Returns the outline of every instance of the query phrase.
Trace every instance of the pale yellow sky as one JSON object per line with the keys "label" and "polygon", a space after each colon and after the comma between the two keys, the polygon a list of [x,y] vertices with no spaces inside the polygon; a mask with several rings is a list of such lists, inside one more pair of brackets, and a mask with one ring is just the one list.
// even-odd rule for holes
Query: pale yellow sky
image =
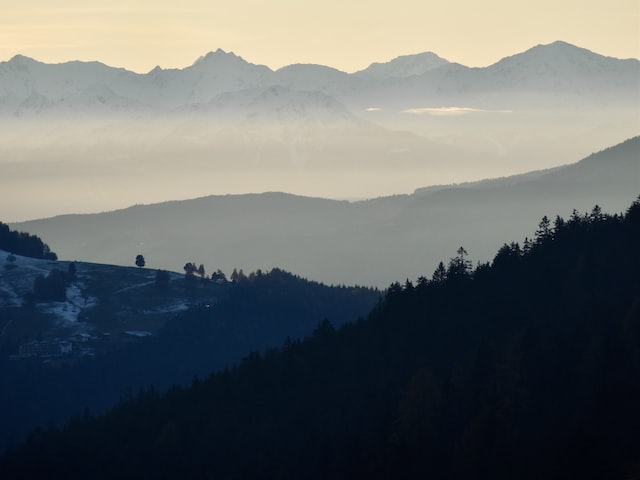
{"label": "pale yellow sky", "polygon": [[400,55],[432,51],[449,60],[472,66],[486,66],[505,56],[520,52],[537,44],[563,40],[602,54],[621,58],[640,57],[640,0],[537,0],[533,1],[487,0],[265,0],[112,0],[108,1],[84,0],[0,0],[0,60],[7,60],[19,53],[46,62],[62,62],[72,60],[94,60],[140,72],[147,72],[155,66],[184,68],[206,52],[219,48],[236,53],[251,62],[267,65],[274,69],[293,63],[319,63],[350,72],[364,68],[374,61],[386,61]]}

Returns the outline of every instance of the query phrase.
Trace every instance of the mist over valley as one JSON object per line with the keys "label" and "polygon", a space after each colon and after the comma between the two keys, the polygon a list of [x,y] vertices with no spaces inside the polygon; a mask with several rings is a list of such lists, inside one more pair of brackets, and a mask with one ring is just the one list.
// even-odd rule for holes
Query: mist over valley
{"label": "mist over valley", "polygon": [[143,75],[93,62],[42,63],[20,55],[0,64],[0,188],[6,201],[0,213],[5,221],[20,221],[66,213],[91,213],[142,204],[212,195],[278,191],[300,195],[339,199],[361,199],[413,192],[416,188],[506,176],[570,163],[638,134],[640,61],[608,58],[563,42],[537,46],[484,68],[469,68],[427,53],[402,57],[350,74],[320,65],[295,64],[275,71],[219,49],[181,70],[156,68]]}

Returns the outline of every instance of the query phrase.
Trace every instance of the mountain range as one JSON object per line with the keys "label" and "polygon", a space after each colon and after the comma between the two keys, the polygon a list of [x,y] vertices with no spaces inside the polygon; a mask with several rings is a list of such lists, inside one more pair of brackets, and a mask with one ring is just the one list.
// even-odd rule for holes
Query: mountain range
{"label": "mountain range", "polygon": [[259,194],[210,196],[189,200],[135,206],[125,209],[97,214],[55,216],[51,218],[11,224],[15,228],[46,238],[53,249],[64,259],[88,260],[112,264],[129,265],[136,254],[143,253],[152,267],[179,271],[185,262],[193,260],[204,263],[208,270],[242,268],[247,271],[280,267],[329,284],[355,284],[385,287],[394,281],[413,278],[435,268],[437,261],[452,257],[460,244],[465,247],[474,261],[486,261],[503,238],[523,239],[534,235],[530,228],[544,216],[569,216],[574,208],[588,212],[597,204],[606,212],[619,212],[635,198],[640,190],[640,136],[565,166],[501,179],[420,189],[409,195],[398,195],[353,202],[305,197],[275,192]]}
{"label": "mountain range", "polygon": [[[430,52],[400,57],[385,63],[375,63],[364,70],[350,74],[326,66],[307,64],[290,65],[274,71],[265,66],[251,64],[239,56],[219,49],[200,58],[192,65],[183,69],[164,69],[157,67],[146,74],[137,74],[123,69],[113,68],[97,62],[73,62],[49,65],[20,55],[0,64],[0,111],[5,115],[25,116],[50,111],[88,113],[144,111],[148,109],[168,111],[189,105],[213,102],[220,94],[281,86],[291,90],[320,92],[337,98],[349,106],[365,101],[373,101],[372,92],[382,104],[394,103],[409,108],[437,102],[449,107],[464,98],[464,106],[487,106],[492,95],[508,96],[502,101],[513,106],[527,105],[525,94],[545,93],[549,104],[561,94],[569,95],[579,101],[590,95],[593,101],[603,102],[638,100],[638,81],[640,77],[640,61],[632,59],[623,60],[607,57],[559,41],[548,45],[540,45],[484,68],[471,68],[445,60]],[[519,98],[511,96],[515,91]]]}
{"label": "mountain range", "polygon": [[[129,399],[106,417],[78,416],[59,435],[54,428],[34,433],[26,444],[0,458],[4,476],[86,478],[89,470],[111,477],[110,468],[138,479],[151,466],[167,477],[204,475],[297,478],[310,471],[319,478],[436,477],[566,478],[572,475],[630,478],[639,471],[632,438],[637,426],[639,302],[634,274],[640,193],[640,61],[609,58],[563,42],[540,45],[484,68],[470,68],[427,53],[403,56],[351,74],[321,65],[291,65],[275,71],[218,48],[186,68],[136,73],[90,61],[48,65],[20,55],[0,64],[0,220],[44,239],[13,232],[10,240],[36,243],[41,259],[23,257],[24,252],[0,250],[0,426],[0,450],[16,442],[29,428],[64,419],[85,406],[98,413],[120,398]],[[160,390],[235,363],[252,351],[239,365],[159,396],[153,387],[134,398],[126,392],[151,384]],[[201,264],[201,278],[181,273]],[[376,288],[339,285],[388,287],[383,299]]]}
{"label": "mountain range", "polygon": [[11,203],[3,202],[0,217],[5,221],[18,221],[65,213],[107,211],[136,204],[217,194],[281,191],[308,196],[355,199],[410,192],[420,187],[499,177],[562,165],[639,134],[640,61],[606,57],[561,41],[540,45],[483,68],[471,68],[445,60],[430,52],[397,58],[351,74],[325,66],[300,64],[273,70],[219,49],[206,54],[184,70],[156,68],[143,75],[93,62],[42,63],[20,55],[0,64],[0,190]]}

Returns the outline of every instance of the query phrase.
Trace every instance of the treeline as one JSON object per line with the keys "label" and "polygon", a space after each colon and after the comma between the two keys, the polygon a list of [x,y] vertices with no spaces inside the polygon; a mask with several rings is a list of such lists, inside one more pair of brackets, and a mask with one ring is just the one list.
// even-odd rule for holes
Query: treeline
{"label": "treeline", "polygon": [[[212,346],[206,348],[195,346],[207,339],[214,339],[225,345],[218,345],[216,349],[248,352],[252,350],[260,350],[268,346],[280,345],[286,337],[297,339],[310,335],[317,323],[328,318],[336,327],[367,314],[380,299],[381,293],[376,289],[354,286],[329,286],[305,279],[281,269],[275,268],[266,272],[260,270],[247,274],[234,269],[228,281],[224,280],[225,293],[210,304],[199,305],[170,321],[162,335],[166,337],[168,343],[175,343],[176,338],[190,336],[190,340],[185,340],[185,345],[191,345],[190,350],[199,349],[204,357],[218,354],[209,352]],[[170,344],[163,348],[174,349]]]}
{"label": "treeline", "polygon": [[51,251],[49,246],[45,243],[37,236],[29,234],[25,232],[19,232],[11,230],[6,224],[0,222],[0,249],[15,254],[38,259],[53,260],[57,260],[57,255]]}
{"label": "treeline", "polygon": [[[275,268],[270,271],[263,272],[261,269],[249,273],[248,275],[244,273],[243,269],[234,268],[229,277],[219,268],[209,276],[207,276],[204,264],[197,266],[196,262],[187,262],[183,267],[187,280],[194,279],[197,275],[202,280],[210,280],[215,283],[223,285],[229,283],[235,284],[248,282],[253,284],[258,280],[263,280],[273,278],[277,276],[288,276],[297,283],[302,281],[319,286],[319,283],[307,280],[280,269]],[[360,288],[358,285],[356,288]]]}
{"label": "treeline", "polygon": [[1,478],[303,478],[307,479],[388,478],[496,479],[635,478],[640,476],[640,310],[640,197],[624,215],[604,215],[596,207],[591,213],[542,221],[532,241],[504,245],[491,263],[472,267],[463,248],[431,277],[392,286],[381,303],[365,319],[336,329],[328,322],[319,323],[311,339],[287,342],[282,348],[249,355],[240,365],[160,395],[153,388],[142,392],[103,416],[80,415],[63,428],[40,430],[0,460]]}

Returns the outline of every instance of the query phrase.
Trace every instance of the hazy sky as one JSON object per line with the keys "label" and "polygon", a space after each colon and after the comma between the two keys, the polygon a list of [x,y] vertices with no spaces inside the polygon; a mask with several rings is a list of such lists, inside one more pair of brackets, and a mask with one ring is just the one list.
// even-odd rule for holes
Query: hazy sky
{"label": "hazy sky", "polygon": [[109,65],[146,73],[156,65],[183,68],[207,52],[219,48],[243,56],[246,60],[276,68],[293,63],[319,63],[350,71],[362,69],[375,61],[386,61],[399,55],[432,51],[450,60],[473,66],[484,66],[537,44],[563,40],[602,54],[621,58],[640,57],[640,0],[483,0],[254,0],[108,0],[0,0],[0,60],[7,60],[19,53],[47,62],[60,62],[72,60],[98,60]]}

